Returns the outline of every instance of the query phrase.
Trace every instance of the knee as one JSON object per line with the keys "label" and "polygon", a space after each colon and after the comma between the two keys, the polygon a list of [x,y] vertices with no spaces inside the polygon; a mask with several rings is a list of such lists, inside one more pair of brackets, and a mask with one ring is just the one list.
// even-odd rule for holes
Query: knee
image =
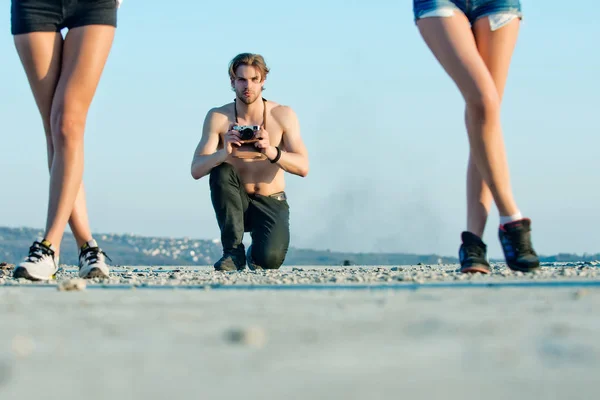
{"label": "knee", "polygon": [[55,148],[59,148],[79,146],[83,141],[84,132],[86,120],[86,116],[84,112],[68,111],[63,108],[52,114],[51,123],[52,121],[52,137]]}
{"label": "knee", "polygon": [[263,269],[279,269],[283,263],[286,255],[286,249],[277,249],[262,247],[257,247],[253,245],[252,248],[251,258],[253,264]]}
{"label": "knee", "polygon": [[466,99],[467,105],[467,112],[471,118],[477,121],[483,121],[498,117],[500,113],[500,99],[496,89],[494,88],[480,91]]}
{"label": "knee", "polygon": [[232,178],[235,174],[234,168],[230,164],[226,163],[221,163],[221,164],[213,168],[210,173],[209,182],[211,188],[215,188],[221,186],[225,183],[231,182]]}

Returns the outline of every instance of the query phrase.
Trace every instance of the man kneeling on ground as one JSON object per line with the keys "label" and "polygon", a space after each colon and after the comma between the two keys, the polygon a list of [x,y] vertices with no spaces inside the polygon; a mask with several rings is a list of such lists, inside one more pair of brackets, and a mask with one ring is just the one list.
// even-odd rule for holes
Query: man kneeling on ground
{"label": "man kneeling on ground", "polygon": [[[284,189],[284,171],[303,177],[307,175],[309,167],[307,151],[301,137],[297,116],[291,108],[264,99],[262,95],[266,78],[269,71],[262,56],[243,52],[230,61],[229,70],[230,82],[236,96],[233,102],[210,110],[205,118],[202,137],[196,149],[191,168],[192,178],[197,179],[210,174],[209,183],[212,202],[221,233],[223,256],[214,266],[217,271],[233,271],[245,269],[246,261],[250,269],[277,269],[283,264],[289,245],[289,207]],[[244,232],[251,232],[252,244],[246,253],[242,242]]]}

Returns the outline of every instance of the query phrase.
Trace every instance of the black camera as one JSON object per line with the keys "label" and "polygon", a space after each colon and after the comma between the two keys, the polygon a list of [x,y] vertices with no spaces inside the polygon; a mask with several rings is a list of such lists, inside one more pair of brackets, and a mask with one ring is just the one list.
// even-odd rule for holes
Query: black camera
{"label": "black camera", "polygon": [[234,126],[232,129],[239,132],[240,138],[241,143],[249,143],[256,142],[261,139],[257,135],[258,131],[260,130],[260,126],[254,125],[244,125],[240,126]]}

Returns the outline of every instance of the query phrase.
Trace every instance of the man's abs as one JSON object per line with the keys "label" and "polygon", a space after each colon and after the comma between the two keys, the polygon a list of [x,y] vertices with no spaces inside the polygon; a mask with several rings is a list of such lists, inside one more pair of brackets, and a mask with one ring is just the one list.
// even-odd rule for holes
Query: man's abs
{"label": "man's abs", "polygon": [[239,175],[247,193],[252,194],[259,194],[265,196],[284,191],[285,187],[284,175],[284,171],[277,165],[272,164],[268,161],[264,160],[256,161],[245,161],[234,159],[229,162],[234,168]]}

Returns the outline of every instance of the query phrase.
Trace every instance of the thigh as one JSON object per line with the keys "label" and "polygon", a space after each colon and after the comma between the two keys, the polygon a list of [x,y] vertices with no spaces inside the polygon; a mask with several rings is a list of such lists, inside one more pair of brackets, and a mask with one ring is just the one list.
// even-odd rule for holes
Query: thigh
{"label": "thigh", "polygon": [[253,247],[257,249],[265,249],[282,251],[286,252],[290,241],[289,223],[289,206],[286,200],[278,200],[265,196],[253,196],[249,205],[250,221],[250,229]]}
{"label": "thigh", "polygon": [[477,20],[473,26],[473,30],[479,52],[496,86],[500,98],[502,98],[509,70],[510,64],[517,40],[520,26],[520,21],[517,17],[504,24],[501,28],[493,29],[493,24],[488,20],[495,17],[491,15]]}
{"label": "thigh", "polygon": [[31,32],[33,33],[19,34],[14,36],[15,46],[25,72],[36,103],[44,122],[44,126],[49,129],[50,114],[52,102],[61,71],[62,49],[63,42],[62,37],[59,32]]}
{"label": "thigh", "polygon": [[461,13],[456,13],[452,16],[437,18],[424,18],[417,22],[421,35],[432,52],[444,69],[456,84],[466,101],[479,101],[485,96],[497,95],[494,82],[484,62],[479,53],[470,23],[465,15]]}
{"label": "thigh", "polygon": [[65,39],[63,49],[63,64],[60,78],[53,103],[53,114],[74,113],[85,116],[93,98],[111,48],[114,36],[115,28],[107,25],[93,25],[70,29]]}

